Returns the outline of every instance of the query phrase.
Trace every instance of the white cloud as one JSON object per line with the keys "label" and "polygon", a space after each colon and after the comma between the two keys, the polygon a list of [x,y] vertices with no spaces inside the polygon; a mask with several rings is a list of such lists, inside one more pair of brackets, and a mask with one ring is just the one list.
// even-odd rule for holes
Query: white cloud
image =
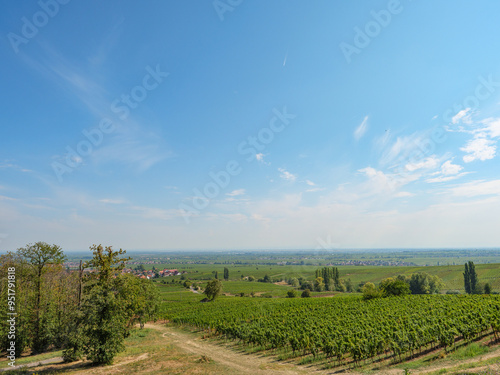
{"label": "white cloud", "polygon": [[489,118],[484,120],[481,122],[487,126],[482,130],[486,131],[491,138],[495,138],[500,137],[500,118]]}
{"label": "white cloud", "polygon": [[229,196],[231,197],[240,196],[240,195],[244,195],[246,191],[245,189],[236,189],[238,190],[234,190],[231,192],[225,194]]}
{"label": "white cloud", "polygon": [[433,156],[432,157],[428,157],[419,162],[406,164],[405,167],[407,171],[412,172],[421,169],[429,169],[436,168],[438,164],[438,159]]}
{"label": "white cloud", "polygon": [[365,117],[359,126],[355,129],[354,134],[354,138],[357,140],[361,139],[364,135],[366,132],[368,128],[368,122],[369,116],[365,116]]}
{"label": "white cloud", "polygon": [[317,185],[313,182],[309,180],[306,180],[306,184],[310,186],[314,186]]}
{"label": "white cloud", "polygon": [[443,175],[454,175],[459,173],[463,168],[462,166],[456,164],[452,164],[452,160],[447,160],[441,167],[441,171]]}
{"label": "white cloud", "polygon": [[468,174],[467,172],[466,172],[455,175],[447,176],[443,176],[443,175],[438,177],[432,178],[427,179],[426,182],[431,183],[447,182],[450,181],[457,179]]}
{"label": "white cloud", "polygon": [[264,160],[264,155],[263,153],[260,153],[256,154],[256,159],[261,162],[265,161]]}
{"label": "white cloud", "polygon": [[483,161],[495,158],[496,152],[496,147],[495,142],[489,139],[480,137],[481,138],[475,138],[469,141],[465,147],[460,148],[460,150],[468,154],[463,157],[464,162],[468,163],[477,160]]}
{"label": "white cloud", "polygon": [[493,180],[489,181],[479,180],[469,182],[459,186],[455,187],[450,190],[452,195],[456,196],[467,197],[472,197],[484,195],[500,195],[500,180]]}
{"label": "white cloud", "polygon": [[122,200],[118,199],[101,199],[98,201],[102,203],[113,204],[121,204],[126,203]]}
{"label": "white cloud", "polygon": [[430,178],[425,181],[429,183],[434,183],[445,182],[457,179],[468,174],[470,172],[464,172],[460,173],[463,169],[463,167],[457,164],[452,164],[452,160],[448,160],[441,165],[441,170],[432,174],[437,177]]}
{"label": "white cloud", "polygon": [[470,115],[471,108],[466,108],[466,109],[459,111],[456,115],[452,117],[452,123],[455,124],[462,122],[469,124],[471,123],[471,117],[470,119],[471,113]]}
{"label": "white cloud", "polygon": [[295,175],[287,171],[283,168],[278,168],[278,169],[281,173],[280,172],[280,177],[283,179],[291,182],[295,182],[297,175]]}
{"label": "white cloud", "polygon": [[414,194],[409,192],[403,191],[398,193],[394,196],[399,198],[412,197],[416,195]]}

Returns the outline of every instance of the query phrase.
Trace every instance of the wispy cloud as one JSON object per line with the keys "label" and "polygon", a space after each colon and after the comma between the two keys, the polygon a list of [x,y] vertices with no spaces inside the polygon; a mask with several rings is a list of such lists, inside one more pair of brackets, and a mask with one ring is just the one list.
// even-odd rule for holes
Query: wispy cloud
{"label": "wispy cloud", "polygon": [[246,191],[245,189],[236,189],[238,190],[234,190],[228,193],[226,193],[227,196],[234,197],[244,195]]}
{"label": "wispy cloud", "polygon": [[118,199],[100,199],[99,202],[107,204],[124,204],[125,202],[124,200]]}
{"label": "wispy cloud", "polygon": [[472,123],[471,118],[471,108],[466,108],[466,109],[459,111],[456,115],[452,117],[452,123],[455,124],[462,122],[468,124]]}
{"label": "wispy cloud", "polygon": [[441,170],[432,174],[432,175],[437,177],[427,179],[426,182],[431,183],[445,182],[457,179],[471,172],[461,172],[464,168],[460,165],[452,163],[452,160],[448,160],[441,165]]}
{"label": "wispy cloud", "polygon": [[295,175],[287,171],[283,168],[278,168],[278,169],[280,173],[280,178],[281,178],[290,182],[295,182],[297,178],[297,175]]}
{"label": "wispy cloud", "polygon": [[354,138],[357,140],[361,139],[364,135],[366,132],[368,128],[368,122],[369,116],[365,116],[363,120],[359,126],[355,129],[354,134]]}
{"label": "wispy cloud", "polygon": [[495,180],[487,181],[481,180],[478,180],[466,183],[459,186],[451,188],[450,191],[452,195],[462,197],[472,197],[486,195],[500,195],[500,180]]}

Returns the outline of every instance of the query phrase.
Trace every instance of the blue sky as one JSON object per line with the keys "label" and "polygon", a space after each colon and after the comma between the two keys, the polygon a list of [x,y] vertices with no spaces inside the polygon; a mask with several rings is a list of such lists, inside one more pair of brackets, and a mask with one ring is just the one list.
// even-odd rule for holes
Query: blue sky
{"label": "blue sky", "polygon": [[115,1],[43,0],[3,3],[0,19],[1,86],[0,137],[0,251],[12,250],[34,241],[57,243],[67,250],[85,249],[95,242],[130,249],[205,249],[485,247],[499,246],[500,188],[498,146],[500,135],[500,4],[493,1],[373,1],[369,2],[229,0],[202,1]]}

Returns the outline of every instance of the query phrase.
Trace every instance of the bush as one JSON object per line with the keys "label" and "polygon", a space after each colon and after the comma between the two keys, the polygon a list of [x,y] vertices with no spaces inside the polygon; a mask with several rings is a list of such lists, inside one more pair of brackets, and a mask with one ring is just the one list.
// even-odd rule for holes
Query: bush
{"label": "bush", "polygon": [[296,298],[297,296],[297,291],[293,289],[292,289],[287,292],[287,298]]}
{"label": "bush", "polygon": [[367,300],[376,298],[380,298],[383,294],[378,290],[377,289],[373,283],[369,282],[368,282],[363,286],[362,291],[363,295],[363,299]]}
{"label": "bush", "polygon": [[306,289],[302,292],[301,297],[302,298],[307,298],[311,297],[311,293],[309,289]]}

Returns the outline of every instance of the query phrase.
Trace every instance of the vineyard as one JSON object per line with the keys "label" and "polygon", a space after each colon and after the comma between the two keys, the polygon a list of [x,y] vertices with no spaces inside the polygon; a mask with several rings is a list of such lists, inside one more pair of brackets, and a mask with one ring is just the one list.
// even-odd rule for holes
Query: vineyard
{"label": "vineyard", "polygon": [[209,335],[236,342],[257,350],[279,351],[281,359],[307,355],[311,362],[320,357],[327,360],[331,366],[351,364],[356,365],[361,361],[392,358],[394,362],[401,361],[438,347],[450,350],[462,340],[469,342],[484,335],[490,335],[497,341],[500,337],[500,297],[481,295],[418,295],[399,298],[390,298],[367,301],[353,297],[300,299],[274,299],[228,298],[209,303],[187,303],[164,306],[164,317],[175,323],[186,325],[203,330]]}

